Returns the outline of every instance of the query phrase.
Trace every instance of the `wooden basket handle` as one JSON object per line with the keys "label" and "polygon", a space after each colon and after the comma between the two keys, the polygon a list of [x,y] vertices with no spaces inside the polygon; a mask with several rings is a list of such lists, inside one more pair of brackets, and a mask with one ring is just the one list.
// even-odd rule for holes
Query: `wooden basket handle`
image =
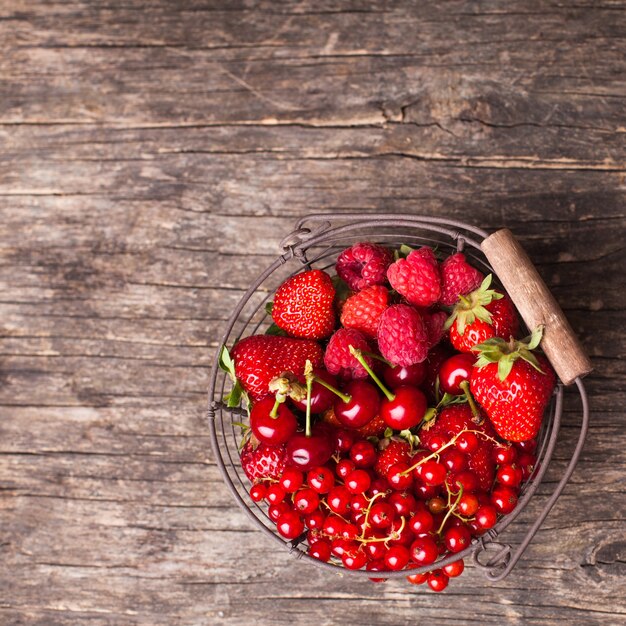
{"label": "wooden basket handle", "polygon": [[590,361],[558,303],[542,279],[523,248],[508,229],[501,229],[482,241],[481,247],[495,272],[517,308],[526,324],[531,330],[542,324],[545,328],[541,344],[542,348],[564,385],[571,385],[577,378],[585,376],[593,369]]}

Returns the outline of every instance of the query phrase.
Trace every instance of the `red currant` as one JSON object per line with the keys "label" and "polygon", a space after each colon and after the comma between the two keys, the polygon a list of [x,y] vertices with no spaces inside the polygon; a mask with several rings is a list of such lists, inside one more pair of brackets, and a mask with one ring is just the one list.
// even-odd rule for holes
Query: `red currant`
{"label": "red currant", "polygon": [[498,445],[493,448],[492,455],[494,462],[500,465],[511,463],[515,461],[518,455],[517,449],[512,445]]}
{"label": "red currant", "polygon": [[317,509],[311,513],[304,516],[305,525],[312,530],[321,530],[325,521],[326,517],[321,510]]}
{"label": "red currant", "polygon": [[294,493],[302,486],[304,479],[303,473],[299,470],[295,468],[287,467],[280,478],[279,483],[287,493]]}
{"label": "red currant", "polygon": [[407,576],[407,579],[411,584],[418,585],[422,584],[427,581],[429,574],[428,572],[424,573],[418,573]]}
{"label": "red currant", "polygon": [[370,488],[371,482],[371,478],[369,473],[362,469],[355,469],[345,477],[345,486],[350,493],[357,494],[365,493]]}
{"label": "red currant", "polygon": [[322,494],[327,493],[331,490],[335,483],[335,478],[332,471],[328,467],[320,466],[310,470],[307,474],[307,483],[315,492]]}
{"label": "red currant", "polygon": [[[374,572],[378,572],[387,570],[385,564],[383,560],[374,560],[368,562],[366,566],[366,570]],[[369,580],[376,583],[381,583],[386,581],[386,578],[374,577],[370,577]]]}
{"label": "red currant", "polygon": [[304,522],[298,513],[292,510],[285,511],[277,520],[276,524],[278,532],[284,537],[288,539],[294,539],[304,532]]}
{"label": "red currant", "polygon": [[455,445],[456,448],[465,454],[470,454],[478,448],[479,444],[479,440],[476,434],[471,432],[464,432],[458,436]]}
{"label": "red currant", "polygon": [[506,464],[499,467],[496,474],[496,481],[501,484],[508,487],[515,488],[519,486],[523,478],[523,471],[517,464]]}
{"label": "red currant", "polygon": [[255,502],[259,502],[263,500],[266,496],[267,492],[267,486],[263,483],[257,483],[252,485],[249,492],[251,499]]}
{"label": "red currant", "polygon": [[293,499],[294,508],[300,513],[304,515],[312,514],[319,506],[320,501],[318,493],[310,488],[304,488],[296,493]]}
{"label": "red currant", "polygon": [[449,551],[454,553],[462,551],[469,546],[471,539],[471,535],[468,529],[464,526],[459,526],[457,527],[452,527],[445,532],[444,539],[445,544]]}
{"label": "red currant", "polygon": [[407,470],[409,470],[409,464],[402,462],[394,464],[390,467],[386,475],[388,483],[393,489],[398,491],[403,490],[409,487],[413,484],[413,474]]}
{"label": "red currant", "polygon": [[409,561],[410,557],[410,553],[408,549],[401,545],[396,545],[389,548],[384,558],[385,564],[390,571],[397,571],[405,568]]}
{"label": "red currant", "polygon": [[464,569],[464,562],[461,558],[460,560],[456,561],[444,566],[442,569],[445,574],[450,578],[457,577],[463,573]]}
{"label": "red currant", "polygon": [[497,520],[497,510],[492,504],[482,504],[475,513],[475,519],[479,527],[483,530],[487,530],[493,527]]}
{"label": "red currant", "polygon": [[434,525],[434,519],[432,515],[429,511],[423,510],[424,511],[419,511],[413,515],[409,522],[410,529],[417,535],[425,534],[431,531]]}
{"label": "red currant", "polygon": [[283,501],[287,495],[285,490],[278,484],[274,483],[267,488],[266,496],[266,500],[271,504],[276,504]]}
{"label": "red currant", "polygon": [[420,565],[429,565],[435,562],[439,553],[437,545],[431,537],[427,536],[421,536],[414,541],[410,548],[410,552],[412,561]]}
{"label": "red currant", "polygon": [[375,502],[370,509],[369,520],[370,524],[375,528],[380,529],[384,529],[390,527],[395,516],[395,509],[391,504],[384,502]]}
{"label": "red currant", "polygon": [[457,507],[459,513],[466,517],[470,517],[474,515],[478,509],[479,505],[479,501],[476,495],[469,493],[464,493],[460,498]]}
{"label": "red currant", "polygon": [[467,456],[453,447],[445,450],[441,455],[441,461],[450,472],[454,473],[458,473],[465,470],[467,467]]}
{"label": "red currant", "polygon": [[340,536],[344,527],[346,523],[342,518],[333,514],[329,514],[326,518],[324,522],[322,530],[323,530],[324,534],[330,537],[336,537]]}
{"label": "red currant", "polygon": [[350,457],[357,467],[364,468],[372,467],[376,463],[377,457],[376,449],[372,443],[366,440],[362,440],[355,442],[350,451]]}
{"label": "red currant", "polygon": [[433,460],[425,462],[422,466],[422,470],[420,475],[425,484],[431,486],[437,486],[442,485],[445,481],[447,473],[447,469],[444,465]]}
{"label": "red currant", "polygon": [[309,555],[321,561],[326,562],[330,559],[331,555],[331,546],[329,542],[323,539],[319,539],[314,541],[309,545],[308,552]]}
{"label": "red currant", "polygon": [[431,572],[428,577],[427,582],[428,586],[435,592],[441,592],[448,586],[449,578],[443,571],[442,569],[436,569]]}
{"label": "red currant", "polygon": [[354,569],[352,570],[360,569],[366,565],[367,561],[367,557],[364,551],[358,548],[356,549],[344,551],[341,557],[343,565],[348,569]]}
{"label": "red currant", "polygon": [[277,522],[278,518],[284,513],[288,511],[292,510],[292,507],[286,502],[282,501],[275,504],[271,504],[268,508],[268,516],[273,522]]}
{"label": "red currant", "polygon": [[408,517],[417,512],[419,508],[418,502],[414,496],[407,492],[398,492],[396,491],[389,495],[388,502],[394,506],[398,515]]}
{"label": "red currant", "polygon": [[339,485],[332,488],[328,493],[326,497],[327,504],[332,512],[342,516],[347,514],[350,509],[350,503],[352,495],[348,489],[344,486]]}
{"label": "red currant", "polygon": [[356,467],[354,462],[349,459],[341,459],[337,464],[335,468],[335,472],[340,478],[345,479]]}
{"label": "red currant", "polygon": [[508,487],[500,486],[496,486],[491,495],[491,501],[498,513],[507,514],[513,511],[517,503],[518,497],[516,491]]}

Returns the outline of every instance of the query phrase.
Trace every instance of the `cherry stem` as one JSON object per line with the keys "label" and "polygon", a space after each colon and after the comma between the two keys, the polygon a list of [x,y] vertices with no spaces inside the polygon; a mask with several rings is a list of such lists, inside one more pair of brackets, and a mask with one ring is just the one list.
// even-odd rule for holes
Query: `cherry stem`
{"label": "cherry stem", "polygon": [[397,366],[386,359],[380,355],[377,354],[372,352],[366,351],[361,351],[361,353],[365,356],[370,357],[379,361],[387,365],[392,368],[396,368]]}
{"label": "cherry stem", "polygon": [[[447,521],[451,515],[458,505],[463,494],[463,486],[457,482],[457,484],[459,487],[459,492],[454,503],[448,510],[442,521],[437,533],[439,535],[442,531]],[[450,491],[448,491],[448,495],[450,495]]]}
{"label": "cherry stem", "polygon": [[276,419],[277,417],[278,409],[281,403],[281,401],[277,398],[273,407],[269,414],[271,418]]}
{"label": "cherry stem", "polygon": [[367,363],[365,359],[361,350],[356,349],[350,344],[349,349],[351,354],[355,357],[368,373],[378,386],[389,401],[393,401],[396,396],[389,391]]}
{"label": "cherry stem", "polygon": [[466,379],[460,383],[461,390],[462,389],[470,407],[475,420],[481,423],[482,419],[479,408],[477,406],[470,392],[469,383]]}
{"label": "cherry stem", "polygon": [[312,380],[321,385],[335,394],[340,398],[341,398],[344,403],[348,403],[352,398],[352,396],[343,393],[333,386],[319,377],[313,375]]}

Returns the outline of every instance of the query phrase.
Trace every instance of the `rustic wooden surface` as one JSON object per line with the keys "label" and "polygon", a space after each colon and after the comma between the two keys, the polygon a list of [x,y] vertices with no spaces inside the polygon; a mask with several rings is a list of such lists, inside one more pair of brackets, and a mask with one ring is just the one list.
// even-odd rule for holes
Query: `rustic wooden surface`
{"label": "rustic wooden surface", "polygon": [[[475,1],[305,0],[294,3],[246,0],[54,1],[0,0],[0,551],[0,624],[211,625],[475,623],[484,624],[626,624],[626,524],[624,520],[624,279],[624,198],[626,163],[626,3],[618,1]],[[588,442],[573,480],[511,577],[492,586],[472,569],[438,597],[397,581],[378,586],[334,578],[295,562],[256,532],[231,500],[213,462],[204,414],[209,361],[227,315],[258,268],[267,264],[297,217],[311,211],[409,211],[460,218],[491,229],[507,225],[521,239],[593,358],[595,371],[587,378],[593,412]],[[577,435],[580,411],[574,398],[566,406],[564,428],[545,485],[507,539],[519,541],[525,524],[537,514],[567,461]]]}

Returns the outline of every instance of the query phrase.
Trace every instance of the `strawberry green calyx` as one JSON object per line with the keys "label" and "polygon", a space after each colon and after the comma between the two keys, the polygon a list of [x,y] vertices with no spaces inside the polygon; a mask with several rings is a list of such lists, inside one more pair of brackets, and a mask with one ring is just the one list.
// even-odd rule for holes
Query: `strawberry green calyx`
{"label": "strawberry green calyx", "polygon": [[480,354],[474,367],[481,368],[493,362],[498,364],[498,377],[502,382],[507,378],[516,360],[521,358],[541,373],[545,373],[541,368],[539,363],[532,351],[539,346],[543,333],[544,326],[540,325],[526,338],[518,341],[512,338],[508,342],[500,338],[495,337],[475,346],[473,350]]}
{"label": "strawberry green calyx", "polygon": [[459,335],[463,334],[466,326],[473,323],[474,321],[479,320],[491,325],[492,323],[492,317],[489,311],[484,307],[495,300],[502,299],[504,295],[490,288],[492,280],[492,274],[488,274],[484,279],[478,289],[465,296],[461,295],[450,316],[446,321],[444,325],[444,329],[449,329],[456,320]]}

